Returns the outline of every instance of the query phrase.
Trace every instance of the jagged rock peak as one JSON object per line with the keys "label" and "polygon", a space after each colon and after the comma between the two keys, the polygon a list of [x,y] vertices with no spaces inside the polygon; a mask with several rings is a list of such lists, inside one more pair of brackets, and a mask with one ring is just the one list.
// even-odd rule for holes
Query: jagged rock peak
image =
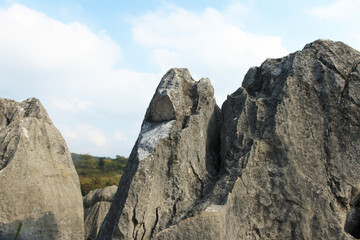
{"label": "jagged rock peak", "polygon": [[168,71],[162,79],[158,86],[154,97],[151,102],[146,115],[145,120],[149,122],[160,122],[173,120],[182,118],[184,116],[192,114],[196,109],[200,95],[212,98],[214,94],[214,90],[209,80],[205,78],[201,79],[198,83],[192,78],[188,70],[184,68],[181,69],[177,68],[173,68]]}
{"label": "jagged rock peak", "polygon": [[209,104],[216,105],[214,97],[214,90],[209,79],[207,78],[203,78],[196,82],[191,76],[187,68],[171,68],[165,75],[160,82],[151,101],[145,116],[138,142],[138,156],[139,160],[142,160],[150,154],[158,141],[170,135],[170,130],[175,123],[175,128],[186,128],[191,115],[200,113],[201,107]]}
{"label": "jagged rock peak", "polygon": [[[242,87],[228,97],[222,107],[223,125],[221,132],[221,160],[224,174],[220,178],[206,200],[207,208],[203,211],[156,234],[157,239],[190,239],[194,237],[206,239],[353,239],[344,230],[345,217],[351,201],[359,191],[360,185],[358,170],[360,166],[359,156],[360,128],[359,96],[360,86],[360,53],[341,42],[319,40],[307,45],[303,50],[279,59],[268,59],[259,67],[251,68],[245,77]],[[214,199],[223,199],[219,204],[213,205]],[[347,228],[353,230],[353,224]],[[354,214],[348,218],[353,219]]]}
{"label": "jagged rock peak", "polygon": [[187,69],[171,69],[165,74],[156,90],[148,108],[140,133],[120,182],[118,190],[108,214],[103,224],[97,239],[150,239],[158,232],[188,216],[192,207],[209,192],[218,173],[220,165],[219,158],[219,133],[221,121],[220,110],[216,104],[214,97],[214,91],[209,79],[204,78],[195,82]]}
{"label": "jagged rock peak", "polygon": [[[329,40],[320,39],[308,44],[306,44],[302,51],[298,51],[283,58],[275,59],[268,59],[259,67],[254,67],[249,70],[244,79],[242,86],[249,94],[253,96],[257,93],[262,93],[258,96],[269,96],[269,94],[277,94],[282,87],[281,83],[283,82],[280,76],[288,74],[291,75],[296,72],[304,71],[304,74],[308,74],[309,69],[320,69],[320,67],[325,67],[334,71],[334,73],[339,74],[344,80],[356,68],[359,61],[359,52],[356,50],[341,42],[336,42]],[[277,79],[281,80],[275,82],[273,82]],[[234,94],[238,93],[238,90]]]}
{"label": "jagged rock peak", "polygon": [[70,154],[65,142],[60,133],[53,125],[46,111],[38,99],[31,98],[20,103],[12,100],[0,98],[0,105],[0,223],[0,239],[13,239],[20,221],[22,226],[18,239],[83,239],[83,208],[78,176],[73,165]]}
{"label": "jagged rock peak", "polygon": [[[109,212],[103,224],[97,239],[353,239],[344,230],[345,219],[351,202],[360,191],[359,169],[360,165],[360,96],[360,53],[345,44],[328,40],[318,40],[305,46],[303,50],[278,59],[268,59],[259,67],[252,67],[246,75],[242,87],[228,97],[221,108],[222,119],[213,97],[213,89],[207,80],[193,81],[186,70],[172,69],[164,76],[150,104],[138,139],[135,145]],[[349,214],[346,229],[357,236],[356,228],[358,212],[352,209]]]}
{"label": "jagged rock peak", "polygon": [[[34,98],[30,98],[20,103],[10,99],[0,98],[0,131],[4,131],[6,132],[11,130],[13,125],[16,129],[19,125],[23,125],[24,119],[29,119],[33,118],[40,119],[50,124],[52,124],[50,119],[46,111],[43,107],[38,99]],[[1,149],[4,150],[0,152],[0,170],[6,166],[12,158],[14,152],[10,148],[7,152],[6,149]],[[20,136],[28,137],[28,133],[26,128],[22,126],[19,136],[12,140],[18,141]]]}

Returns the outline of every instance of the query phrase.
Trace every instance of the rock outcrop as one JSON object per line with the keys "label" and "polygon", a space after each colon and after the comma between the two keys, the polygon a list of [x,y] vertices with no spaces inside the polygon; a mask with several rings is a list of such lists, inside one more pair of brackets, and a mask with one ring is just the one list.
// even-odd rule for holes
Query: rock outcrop
{"label": "rock outcrop", "polygon": [[351,202],[359,191],[360,147],[360,53],[345,44],[328,40],[319,40],[305,46],[303,50],[279,59],[268,59],[259,67],[251,68],[246,75],[242,87],[228,97],[222,107],[220,119],[209,80],[193,81],[185,69],[172,69],[163,78],[147,111],[140,135],[135,145],[112,205],[99,233],[98,239],[300,239],[353,239],[344,230],[345,219]]}
{"label": "rock outcrop", "polygon": [[214,91],[209,79],[204,78],[197,82],[193,80],[187,69],[171,69],[162,79],[151,102],[143,122],[140,135],[131,154],[109,212],[105,219],[97,239],[149,239],[154,237],[156,233],[170,226],[187,217],[190,210],[210,191],[213,182],[219,171],[220,164],[219,149],[221,115],[213,97]]}
{"label": "rock outcrop", "polygon": [[6,99],[0,99],[0,239],[13,239],[20,222],[22,222],[22,227],[18,239],[82,239],[84,235],[83,230],[83,212],[82,199],[78,177],[65,142],[60,133],[54,126],[39,100],[32,98],[20,103]]}
{"label": "rock outcrop", "polygon": [[109,186],[102,189],[98,189],[91,191],[83,198],[84,210],[84,218],[85,240],[91,240],[95,239],[100,229],[102,223],[105,217],[109,210],[114,196],[116,192],[118,187],[115,185]]}

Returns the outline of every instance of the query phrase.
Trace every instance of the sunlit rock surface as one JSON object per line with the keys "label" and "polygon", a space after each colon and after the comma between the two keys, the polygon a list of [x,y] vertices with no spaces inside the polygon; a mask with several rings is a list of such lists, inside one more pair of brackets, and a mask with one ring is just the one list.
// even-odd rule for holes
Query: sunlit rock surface
{"label": "sunlit rock surface", "polygon": [[59,131],[55,128],[39,100],[32,98],[20,103],[6,99],[0,99],[0,239],[14,239],[19,223],[23,222],[18,239],[83,239],[83,213],[82,198],[80,190],[79,180],[66,144]]}
{"label": "sunlit rock surface", "polygon": [[220,110],[215,103],[213,87],[208,79],[202,79],[197,82],[193,80],[187,69],[171,69],[162,79],[151,102],[142,125],[141,132],[133,150],[111,207],[101,229],[98,239],[148,239],[155,237],[156,233],[170,226],[187,217],[190,211],[212,188],[214,179],[218,176],[220,166],[219,147],[221,117]]}
{"label": "sunlit rock surface", "polygon": [[131,155],[113,203],[98,235],[98,239],[293,239],[354,239],[344,229],[347,214],[350,210],[350,204],[359,191],[360,147],[360,53],[345,44],[328,40],[318,40],[305,46],[302,50],[279,59],[268,59],[259,67],[254,67],[249,70],[240,88],[228,97],[221,109],[222,118],[213,97],[213,90],[208,79],[193,81],[186,69],[172,69],[162,79],[146,114],[140,135]]}

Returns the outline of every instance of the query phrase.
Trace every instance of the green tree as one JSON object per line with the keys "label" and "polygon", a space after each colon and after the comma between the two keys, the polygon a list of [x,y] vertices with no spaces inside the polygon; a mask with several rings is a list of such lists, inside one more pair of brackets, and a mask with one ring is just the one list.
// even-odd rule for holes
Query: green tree
{"label": "green tree", "polygon": [[90,155],[88,154],[84,154],[86,155],[82,155],[82,166],[85,168],[90,168],[95,169],[97,167],[97,163],[95,159]]}
{"label": "green tree", "polygon": [[108,171],[117,170],[117,165],[116,161],[113,161],[109,159],[105,159],[103,160],[104,164],[104,170]]}
{"label": "green tree", "polygon": [[116,159],[115,160],[117,164],[118,169],[122,170],[123,169],[124,169],[127,163],[128,159],[122,156],[118,155],[116,155]]}
{"label": "green tree", "polygon": [[102,157],[100,158],[99,159],[98,166],[100,169],[104,170],[104,159],[106,159]]}

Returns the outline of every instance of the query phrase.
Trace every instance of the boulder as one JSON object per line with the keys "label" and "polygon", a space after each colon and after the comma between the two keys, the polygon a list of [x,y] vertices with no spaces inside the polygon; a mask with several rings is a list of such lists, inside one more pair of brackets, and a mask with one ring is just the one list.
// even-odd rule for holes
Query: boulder
{"label": "boulder", "polygon": [[101,189],[97,189],[88,193],[83,199],[84,209],[84,218],[85,240],[91,240],[96,239],[96,237],[103,221],[111,205],[114,196],[116,192],[118,187],[115,185],[109,186]]}
{"label": "boulder", "polygon": [[20,223],[22,224],[18,239],[82,239],[84,235],[83,230],[83,208],[79,180],[71,159],[70,153],[63,138],[51,121],[46,111],[38,99],[32,98],[20,103],[6,99],[0,99],[0,239],[13,239]]}

